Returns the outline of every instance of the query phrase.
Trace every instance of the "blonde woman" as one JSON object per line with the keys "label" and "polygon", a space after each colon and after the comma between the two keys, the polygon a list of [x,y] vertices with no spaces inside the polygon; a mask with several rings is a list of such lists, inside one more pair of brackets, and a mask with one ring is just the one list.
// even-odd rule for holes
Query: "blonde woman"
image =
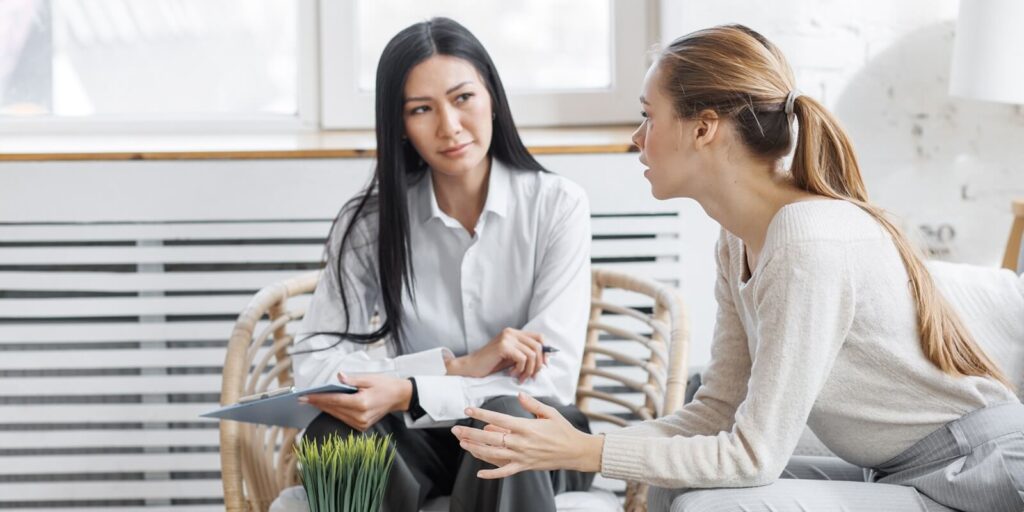
{"label": "blonde woman", "polygon": [[[687,197],[696,200],[723,228],[717,248],[717,321],[710,363],[694,400],[672,415],[601,436],[580,433],[551,408],[523,395],[520,400],[538,419],[513,418],[475,408],[468,415],[489,424],[485,429],[454,428],[463,448],[498,468],[479,472],[482,478],[501,478],[526,470],[574,469],[657,485],[651,496],[651,510],[696,511],[822,511],[935,510],[1024,511],[1024,409],[998,368],[978,347],[902,233],[868,198],[850,141],[834,117],[818,101],[795,92],[794,76],[780,51],[757,32],[741,26],[721,26],[683,36],[663,51],[646,76],[641,98],[644,120],[634,135],[655,198]],[[806,424],[840,459],[791,457]],[[788,170],[781,163],[792,147],[795,127],[795,150]]]}

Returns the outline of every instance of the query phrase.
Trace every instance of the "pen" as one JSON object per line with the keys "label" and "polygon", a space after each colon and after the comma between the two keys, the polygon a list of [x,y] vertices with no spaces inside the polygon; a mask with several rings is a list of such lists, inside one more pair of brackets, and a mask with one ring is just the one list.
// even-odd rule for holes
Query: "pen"
{"label": "pen", "polygon": [[558,348],[552,346],[544,345],[542,348],[542,353],[549,353],[553,354],[559,352]]}

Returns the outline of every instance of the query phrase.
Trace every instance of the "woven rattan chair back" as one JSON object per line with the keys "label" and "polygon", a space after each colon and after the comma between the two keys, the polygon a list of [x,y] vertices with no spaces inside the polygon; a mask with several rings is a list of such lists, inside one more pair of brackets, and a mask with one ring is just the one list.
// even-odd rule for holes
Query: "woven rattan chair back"
{"label": "woven rattan chair back", "polygon": [[[258,292],[238,318],[229,340],[223,373],[221,404],[235,404],[240,397],[264,391],[293,385],[291,360],[286,351],[292,342],[295,323],[303,317],[304,309],[289,307],[289,299],[311,293],[315,288],[319,272],[311,272],[266,287]],[[293,447],[298,430],[290,428],[274,427],[228,421],[220,421],[220,451],[225,507],[228,511],[266,511],[283,488],[299,484]]]}
{"label": "woven rattan chair back", "polygon": [[[623,428],[633,421],[652,419],[678,410],[683,403],[687,378],[687,361],[689,330],[681,297],[675,288],[618,272],[594,269],[593,276],[591,313],[577,394],[577,405],[590,419],[595,428],[603,421]],[[646,510],[647,486],[630,481],[626,486],[626,512],[641,512]]]}

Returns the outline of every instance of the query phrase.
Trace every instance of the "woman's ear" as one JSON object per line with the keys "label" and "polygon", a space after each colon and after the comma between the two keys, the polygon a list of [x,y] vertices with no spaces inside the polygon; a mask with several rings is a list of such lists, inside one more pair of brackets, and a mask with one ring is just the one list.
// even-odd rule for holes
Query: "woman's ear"
{"label": "woman's ear", "polygon": [[694,128],[695,148],[700,149],[712,143],[716,137],[722,120],[714,110],[706,109],[696,115],[696,122]]}

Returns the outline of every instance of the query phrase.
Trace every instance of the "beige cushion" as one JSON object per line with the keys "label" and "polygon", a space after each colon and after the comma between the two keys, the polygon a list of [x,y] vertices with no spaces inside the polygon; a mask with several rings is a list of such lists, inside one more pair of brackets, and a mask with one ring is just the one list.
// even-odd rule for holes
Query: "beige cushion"
{"label": "beige cushion", "polygon": [[1010,270],[944,262],[929,262],[929,268],[944,295],[959,313],[978,342],[986,352],[1001,368],[1017,387],[1018,396],[1024,389],[1024,279]]}

